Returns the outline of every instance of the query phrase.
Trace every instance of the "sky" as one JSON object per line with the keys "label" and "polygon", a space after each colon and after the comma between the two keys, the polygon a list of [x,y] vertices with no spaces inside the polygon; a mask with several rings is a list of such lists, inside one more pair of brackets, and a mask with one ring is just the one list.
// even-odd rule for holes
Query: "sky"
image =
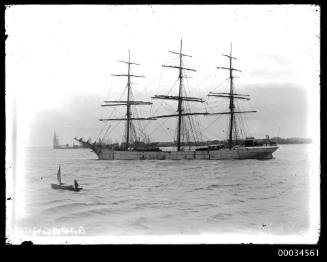
{"label": "sky", "polygon": [[[227,72],[217,70],[216,66],[228,66],[228,62],[222,54],[228,54],[232,43],[235,66],[242,71],[235,80],[235,85],[239,93],[251,94],[251,102],[239,102],[244,110],[257,110],[258,113],[246,115],[248,134],[258,137],[270,136],[293,137],[314,137],[319,134],[320,54],[320,8],[313,5],[192,5],[174,6],[148,5],[140,6],[72,5],[68,6],[54,5],[7,5],[5,16],[6,39],[6,106],[7,132],[12,139],[17,138],[23,146],[51,146],[54,130],[58,135],[61,144],[72,143],[74,137],[97,138],[108,124],[97,120],[112,114],[100,106],[104,100],[118,100],[126,85],[126,79],[117,78],[110,75],[126,73],[126,65],[116,61],[128,59],[128,49],[131,53],[131,60],[141,65],[132,67],[133,73],[146,76],[133,80],[133,93],[136,100],[150,101],[153,94],[166,94],[171,89],[171,95],[177,94],[176,80],[179,73],[172,69],[161,68],[163,64],[178,65],[177,57],[167,51],[179,51],[180,40],[183,39],[183,52],[193,56],[185,58],[184,66],[198,70],[186,74],[193,77],[186,80],[189,95],[202,97],[209,102],[202,105],[194,105],[194,111],[205,110],[218,111],[226,108],[228,102],[206,97],[209,91],[223,92],[229,89],[225,81],[228,76]],[[172,119],[162,124],[157,122],[146,125],[153,141],[170,141],[174,136],[173,131],[177,121]],[[206,139],[223,139],[226,120],[222,117],[216,119],[199,119]],[[141,115],[156,112],[156,100],[153,106],[140,108]],[[113,141],[121,139],[121,127],[114,122],[116,132],[111,133]],[[165,114],[176,112],[177,104],[167,101]],[[121,107],[115,113],[124,115]]]}

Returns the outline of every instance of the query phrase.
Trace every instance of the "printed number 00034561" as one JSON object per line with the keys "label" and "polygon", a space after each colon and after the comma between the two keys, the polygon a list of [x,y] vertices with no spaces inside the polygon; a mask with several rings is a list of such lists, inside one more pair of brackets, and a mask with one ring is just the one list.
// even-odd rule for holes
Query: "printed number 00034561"
{"label": "printed number 00034561", "polygon": [[278,256],[318,256],[318,249],[279,249],[278,252]]}

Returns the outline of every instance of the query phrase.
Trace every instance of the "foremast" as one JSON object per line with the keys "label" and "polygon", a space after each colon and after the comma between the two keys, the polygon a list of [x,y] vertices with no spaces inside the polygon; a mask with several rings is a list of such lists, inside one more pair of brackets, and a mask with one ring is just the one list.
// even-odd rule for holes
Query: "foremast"
{"label": "foremast", "polygon": [[132,120],[155,120],[155,118],[134,118],[132,117],[131,108],[132,105],[150,105],[153,103],[149,102],[139,101],[135,101],[131,100],[131,77],[146,77],[144,76],[143,76],[131,74],[131,65],[141,65],[130,61],[130,51],[129,49],[128,56],[128,61],[123,61],[119,60],[118,62],[124,63],[128,65],[128,67],[127,74],[112,74],[113,76],[122,77],[127,77],[127,94],[126,101],[104,101],[106,104],[100,106],[106,107],[104,106],[126,106],[126,118],[116,118],[98,119],[101,121],[126,121],[126,125],[125,132],[126,135],[125,140],[125,146],[124,150],[128,151],[129,150],[130,140],[130,132],[131,128]]}

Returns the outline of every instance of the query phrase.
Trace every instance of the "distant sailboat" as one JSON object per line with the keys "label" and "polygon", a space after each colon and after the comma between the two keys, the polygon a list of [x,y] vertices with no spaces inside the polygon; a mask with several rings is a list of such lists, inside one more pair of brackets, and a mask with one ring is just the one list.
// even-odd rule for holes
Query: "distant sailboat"
{"label": "distant sailboat", "polygon": [[53,142],[53,148],[56,149],[60,148],[60,147],[59,143],[58,138],[55,132],[54,131]]}
{"label": "distant sailboat", "polygon": [[60,189],[74,191],[78,192],[79,191],[83,189],[79,187],[78,186],[78,185],[75,179],[75,185],[77,186],[70,185],[66,186],[62,184],[65,184],[61,182],[61,167],[59,164],[59,168],[57,174],[57,179],[59,184],[51,184],[51,188],[54,189]]}
{"label": "distant sailboat", "polygon": [[60,145],[58,137],[56,133],[57,132],[54,132],[53,141],[53,149],[73,149],[86,148],[88,147],[81,145],[83,144],[79,145],[74,144],[74,141],[72,146],[68,144],[62,145]]}

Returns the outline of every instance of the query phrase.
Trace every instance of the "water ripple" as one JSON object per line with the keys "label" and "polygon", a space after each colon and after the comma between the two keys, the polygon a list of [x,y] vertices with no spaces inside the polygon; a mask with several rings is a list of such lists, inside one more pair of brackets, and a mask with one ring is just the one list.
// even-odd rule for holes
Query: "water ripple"
{"label": "water ripple", "polygon": [[[26,154],[26,174],[25,185],[26,201],[25,206],[28,218],[23,224],[31,227],[72,225],[78,227],[86,224],[88,234],[109,234],[116,230],[120,232],[136,233],[163,232],[162,228],[168,232],[178,233],[187,228],[195,228],[200,232],[209,229],[216,232],[221,229],[231,228],[236,231],[243,230],[264,223],[296,233],[300,229],[304,230],[308,220],[309,178],[308,161],[297,161],[306,159],[305,146],[285,146],[276,152],[276,159],[269,161],[246,160],[242,161],[127,161],[95,161],[95,155],[88,150],[75,150],[29,149]],[[56,174],[59,163],[61,165],[64,182],[76,179],[83,188],[81,192],[60,191],[52,190],[48,184],[56,180]],[[284,225],[295,225],[291,228]]]}

